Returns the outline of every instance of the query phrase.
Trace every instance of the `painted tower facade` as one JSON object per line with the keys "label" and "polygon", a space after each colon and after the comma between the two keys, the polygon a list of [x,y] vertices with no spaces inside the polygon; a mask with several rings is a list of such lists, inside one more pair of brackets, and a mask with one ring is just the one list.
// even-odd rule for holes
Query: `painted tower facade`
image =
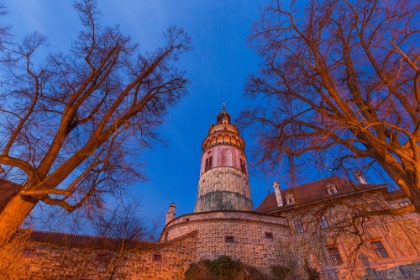
{"label": "painted tower facade", "polygon": [[246,157],[244,152],[245,148],[245,143],[238,130],[231,122],[231,118],[224,108],[217,116],[217,123],[210,126],[208,133],[202,144],[202,152],[200,175],[195,212],[201,212],[223,210],[253,211],[253,206],[251,198],[247,169]]}

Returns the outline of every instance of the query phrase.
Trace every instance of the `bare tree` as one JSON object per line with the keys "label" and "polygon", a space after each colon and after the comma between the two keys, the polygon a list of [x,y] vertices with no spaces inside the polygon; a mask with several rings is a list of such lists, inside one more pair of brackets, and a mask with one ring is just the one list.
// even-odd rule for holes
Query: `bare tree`
{"label": "bare tree", "polygon": [[21,45],[6,45],[3,53],[0,115],[1,151],[0,160],[6,179],[18,181],[22,184],[22,190],[9,202],[0,215],[0,244],[9,238],[39,201],[64,208],[70,213],[85,204],[88,208],[102,207],[102,195],[111,193],[128,182],[145,178],[136,170],[133,158],[157,136],[153,129],[160,123],[167,108],[174,105],[186,93],[185,86],[187,82],[183,74],[170,64],[190,48],[190,39],[183,30],[173,27],[166,32],[166,45],[144,55],[139,53],[138,46],[134,44],[115,27],[99,27],[98,12],[96,1],[83,0],[74,4],[85,29],[79,33],[68,54],[49,55],[45,62],[37,64],[33,62],[33,54],[46,41],[45,36],[35,33],[26,37]]}
{"label": "bare tree", "polygon": [[261,104],[242,113],[242,124],[254,127],[261,146],[259,157],[262,161],[276,165],[283,160],[290,163],[302,156],[308,156],[308,161],[321,160],[324,168],[339,169],[379,167],[389,175],[411,200],[413,204],[399,211],[415,211],[420,213],[420,158],[419,151],[420,129],[420,70],[419,59],[420,5],[419,1],[401,0],[382,1],[332,0],[322,1],[314,0],[304,7],[299,7],[299,0],[287,7],[278,1],[264,8],[262,18],[255,26],[251,40],[265,60],[260,74],[250,78],[247,87],[247,95],[263,99]]}

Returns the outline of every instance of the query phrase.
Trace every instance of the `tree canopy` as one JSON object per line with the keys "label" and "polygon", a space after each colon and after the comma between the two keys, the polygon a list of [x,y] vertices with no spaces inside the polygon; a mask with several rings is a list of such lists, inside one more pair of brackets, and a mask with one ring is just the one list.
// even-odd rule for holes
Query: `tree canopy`
{"label": "tree canopy", "polygon": [[59,206],[71,212],[83,205],[90,207],[101,207],[102,195],[112,193],[127,182],[144,178],[133,163],[133,156],[157,137],[155,129],[162,121],[167,108],[174,105],[187,93],[185,87],[188,82],[183,73],[177,70],[172,64],[180,55],[191,48],[190,37],[181,29],[172,26],[165,34],[166,44],[148,53],[141,53],[137,44],[119,31],[118,27],[100,27],[98,18],[99,12],[96,1],[83,0],[74,4],[84,28],[72,45],[68,53],[50,54],[42,63],[34,62],[33,55],[46,41],[46,37],[38,33],[27,35],[21,44],[14,44],[7,40],[2,40],[0,108],[0,162],[5,178],[22,184],[22,189],[7,205],[0,215],[0,243],[8,239],[38,202]]}
{"label": "tree canopy", "polygon": [[274,166],[283,161],[289,161],[307,155],[309,161],[322,160],[324,168],[352,170],[378,166],[392,178],[414,204],[406,208],[420,213],[420,164],[419,151],[420,129],[420,50],[419,46],[420,18],[420,5],[419,1],[401,0],[382,1],[332,0],[323,1],[313,0],[302,8],[299,1],[293,2],[290,6],[279,1],[274,1],[263,9],[261,20],[255,24],[250,40],[264,59],[260,73],[250,77],[246,87],[246,94],[263,100],[262,104],[244,111],[241,117],[243,125],[252,127],[259,138],[260,148],[258,154],[259,159]]}

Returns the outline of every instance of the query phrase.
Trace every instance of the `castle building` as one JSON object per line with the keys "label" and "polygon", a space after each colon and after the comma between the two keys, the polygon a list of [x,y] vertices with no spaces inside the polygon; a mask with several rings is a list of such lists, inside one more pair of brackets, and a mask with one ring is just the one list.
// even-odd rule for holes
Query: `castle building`
{"label": "castle building", "polygon": [[[288,235],[287,221],[281,217],[255,212],[252,205],[245,152],[245,143],[238,130],[231,122],[231,118],[224,108],[216,117],[217,122],[209,128],[207,137],[203,140],[200,174],[196,204],[194,213],[181,216],[168,221],[159,239],[159,243],[171,241],[191,232],[196,232],[196,246],[195,251],[196,261],[204,259],[214,259],[223,255],[227,255],[235,259],[239,259],[248,265],[261,267],[269,275],[269,266],[275,264],[277,245],[274,237],[283,238]],[[264,260],[256,257],[265,255]]]}
{"label": "castle building", "polygon": [[321,279],[420,279],[420,214],[406,213],[397,216],[383,215],[371,216],[369,212],[383,213],[409,205],[411,201],[400,191],[390,192],[385,184],[369,184],[360,172],[355,175],[357,183],[334,176],[303,185],[283,189],[277,181],[273,183],[274,192],[268,195],[255,210],[251,198],[245,149],[245,143],[238,130],[231,122],[231,118],[224,107],[216,119],[216,124],[211,125],[203,142],[199,183],[194,213],[175,217],[175,203],[170,204],[166,217],[166,224],[157,242],[126,241],[113,239],[34,231],[19,234],[25,238],[25,242],[19,242],[18,251],[21,250],[17,270],[23,267],[27,274],[19,279],[69,278],[82,279],[108,279],[110,274],[119,279],[184,279],[184,274],[191,264],[204,260],[212,260],[225,255],[257,269],[268,279],[275,279],[271,267],[279,267],[289,271],[286,279],[308,279],[311,273],[317,270]]}

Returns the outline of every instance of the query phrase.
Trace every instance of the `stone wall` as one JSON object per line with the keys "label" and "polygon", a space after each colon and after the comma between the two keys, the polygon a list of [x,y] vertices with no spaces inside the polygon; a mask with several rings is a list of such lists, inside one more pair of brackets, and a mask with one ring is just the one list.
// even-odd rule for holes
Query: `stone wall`
{"label": "stone wall", "polygon": [[[372,280],[411,279],[420,279],[420,215],[412,212],[397,216],[381,216],[355,220],[363,240],[346,226],[345,218],[357,214],[341,204],[334,203],[334,208],[324,208],[327,202],[306,207],[295,207],[281,213],[284,217],[241,211],[211,211],[181,216],[169,222],[164,229],[157,243],[137,242],[116,245],[108,239],[98,243],[89,242],[97,237],[66,236],[58,233],[42,233],[51,237],[41,242],[40,236],[27,240],[23,250],[18,247],[20,259],[14,262],[22,265],[14,270],[19,272],[18,277],[10,277],[0,268],[0,278],[11,279],[103,279],[112,275],[116,278],[125,279],[181,279],[191,263],[206,259],[215,259],[222,255],[227,255],[244,263],[255,267],[263,273],[267,279],[271,279],[270,266],[294,262],[296,268],[292,279],[307,279],[304,267],[305,262],[321,273],[321,279],[329,280],[354,279]],[[389,257],[382,258],[372,249],[372,242],[382,242]],[[337,248],[343,261],[341,264],[333,264],[328,249],[332,247]],[[370,207],[374,206],[374,202],[380,202],[381,191],[363,199],[366,205]],[[301,218],[305,231],[301,233],[296,231],[294,221]],[[322,213],[325,217],[329,227],[320,229],[319,218]],[[362,198],[353,196],[352,201],[363,208]],[[26,271],[24,275],[20,271]]]}
{"label": "stone wall", "polygon": [[26,248],[23,252],[24,256],[22,263],[28,273],[14,278],[12,274],[8,279],[77,279],[83,280],[98,279],[110,279],[111,274],[114,279],[134,279],[179,280],[184,279],[184,273],[195,259],[196,232],[190,232],[189,234],[167,242],[159,244],[142,242],[134,246],[124,246],[122,245],[118,248],[98,248],[94,246],[61,244],[57,244],[40,242],[28,242]]}
{"label": "stone wall", "polygon": [[173,239],[193,231],[197,231],[196,261],[207,259],[211,260],[223,255],[227,255],[244,263],[255,267],[265,274],[269,280],[270,271],[269,266],[277,264],[277,256],[279,252],[279,244],[278,240],[286,240],[289,236],[289,230],[283,218],[249,212],[231,211],[213,211],[215,212],[198,213],[179,217],[168,224],[163,231],[160,240],[161,242]]}
{"label": "stone wall", "polygon": [[214,168],[204,173],[200,178],[196,205],[195,208],[195,212],[201,212],[217,210],[233,210],[252,211],[253,207],[248,180],[247,176],[244,173],[237,169],[229,167],[217,167],[219,168]]}
{"label": "stone wall", "polygon": [[[413,213],[395,217],[369,219],[365,234],[366,240],[359,249],[356,255],[352,255],[352,239],[345,236],[333,238],[334,233],[326,231],[314,235],[309,229],[307,224],[305,233],[297,233],[291,230],[293,217],[286,218],[241,211],[215,211],[181,216],[171,221],[164,229],[158,243],[137,242],[111,247],[108,242],[92,244],[81,242],[71,244],[55,237],[63,234],[49,234],[56,236],[44,242],[27,240],[18,261],[22,266],[18,271],[27,271],[24,275],[20,272],[17,278],[0,274],[8,279],[103,279],[112,275],[120,279],[183,279],[185,272],[191,263],[204,259],[214,259],[222,255],[227,255],[244,263],[255,267],[265,274],[266,279],[271,279],[269,266],[284,263],[284,257],[297,263],[294,279],[307,279],[303,266],[306,258],[311,266],[321,272],[321,279],[329,280],[348,279],[379,280],[404,279],[420,279],[420,262],[419,215]],[[370,241],[379,239],[384,244],[390,258],[378,259],[370,245]],[[339,248],[343,261],[342,265],[332,265],[327,248],[334,245]]]}

